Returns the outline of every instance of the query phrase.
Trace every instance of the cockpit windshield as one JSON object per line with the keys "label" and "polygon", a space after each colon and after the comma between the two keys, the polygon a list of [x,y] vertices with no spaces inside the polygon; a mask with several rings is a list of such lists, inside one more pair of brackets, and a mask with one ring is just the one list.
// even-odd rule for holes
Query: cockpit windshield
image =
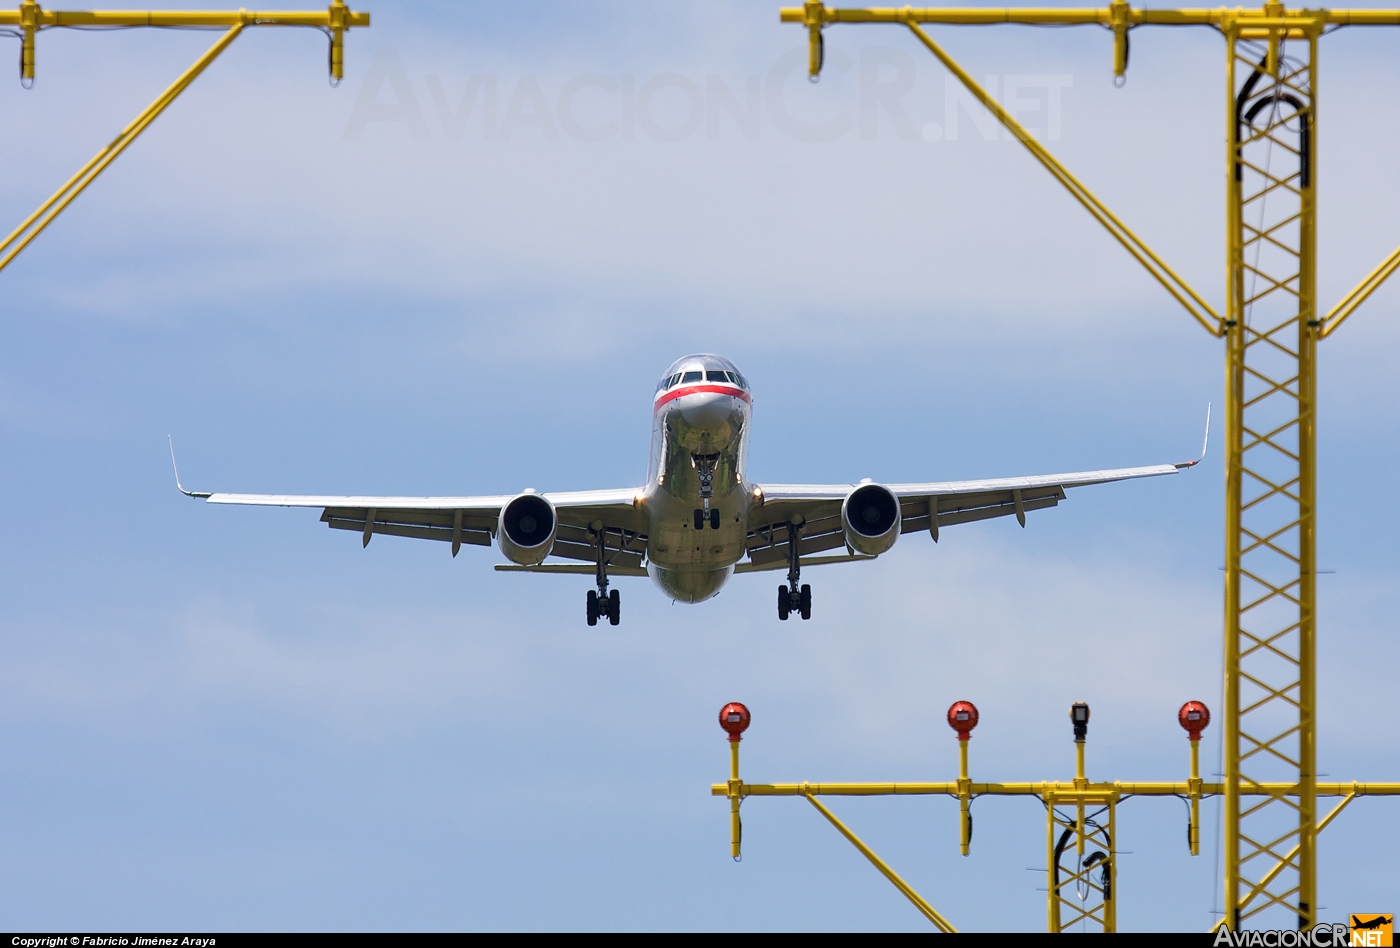
{"label": "cockpit windshield", "polygon": [[674,362],[658,385],[658,392],[667,390],[681,384],[695,383],[700,381],[735,385],[747,391],[749,387],[747,381],[738,371],[736,366],[727,359],[711,354],[697,354],[684,357]]}

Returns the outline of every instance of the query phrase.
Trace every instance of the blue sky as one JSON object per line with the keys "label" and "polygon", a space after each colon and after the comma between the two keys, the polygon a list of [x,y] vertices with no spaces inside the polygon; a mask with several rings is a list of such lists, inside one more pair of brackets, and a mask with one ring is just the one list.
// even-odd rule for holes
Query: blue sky
{"label": "blue sky", "polygon": [[[374,27],[349,36],[342,87],[326,85],[324,39],[311,31],[250,30],[0,277],[0,484],[13,503],[0,533],[0,915],[11,929],[920,929],[924,922],[817,814],[793,799],[746,803],[744,862],[728,859],[726,805],[707,794],[728,763],[715,712],[732,699],[753,709],[743,768],[751,780],[941,779],[956,776],[956,743],[941,714],[957,698],[979,704],[973,775],[1002,780],[1071,777],[1070,701],[1091,701],[1090,774],[1108,780],[1185,778],[1188,749],[1174,712],[1189,697],[1219,708],[1223,476],[1218,452],[1185,477],[1086,489],[1021,528],[1001,520],[904,540],[876,565],[812,571],[814,619],[778,624],[770,577],[737,577],[714,602],[674,607],[642,580],[622,580],[624,625],[586,628],[583,579],[494,574],[498,553],[381,537],[366,549],[302,511],[205,508],[175,493],[164,439],[174,436],[186,485],[205,490],[446,494],[632,486],[644,476],[653,381],[678,354],[707,349],[733,357],[756,387],[752,473],[759,481],[960,478],[1156,463],[1193,455],[1206,402],[1221,403],[1222,352],[1013,142],[986,138],[964,112],[950,141],[945,78],[904,32],[875,26],[830,31],[828,75],[814,87],[787,70],[803,38],[767,3],[549,3],[528,15],[498,4],[374,3]],[[1221,39],[1210,31],[1138,31],[1127,87],[1112,88],[1109,39],[1098,30],[943,30],[947,48],[977,76],[1023,86],[1048,145],[1210,300],[1222,292]],[[1396,778],[1396,605],[1397,288],[1386,287],[1321,350],[1320,577],[1320,769],[1341,780]],[[34,90],[0,83],[0,212],[17,223],[214,40],[208,33],[44,33]],[[972,857],[959,858],[953,800],[841,800],[832,806],[960,929],[1038,929],[1043,923],[1043,813],[1034,801],[979,801]],[[1324,41],[1320,171],[1321,298],[1336,299],[1399,241],[1400,195],[1390,183],[1395,34],[1348,31]],[[1135,799],[1120,808],[1122,928],[1204,929],[1219,901],[1215,806],[1208,805],[1202,857],[1187,856],[1181,804]],[[1322,838],[1323,916],[1395,907],[1400,809],[1361,799]],[[495,127],[460,105],[474,75],[496,84]],[[617,134],[585,142],[563,126],[558,95],[580,76],[574,122]],[[869,109],[871,83],[889,82],[903,119]],[[716,103],[723,92],[745,110],[757,88],[756,130]],[[1051,134],[1049,88],[1058,83],[1060,130]],[[1219,759],[1218,726],[1207,733],[1204,759]],[[529,122],[532,87],[549,112]]]}

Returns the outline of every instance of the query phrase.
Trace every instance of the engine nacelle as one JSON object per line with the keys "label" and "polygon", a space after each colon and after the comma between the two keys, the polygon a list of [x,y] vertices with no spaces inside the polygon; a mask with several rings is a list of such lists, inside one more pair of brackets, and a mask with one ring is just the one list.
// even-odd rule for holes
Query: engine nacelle
{"label": "engine nacelle", "polygon": [[554,507],[546,498],[532,491],[528,491],[514,498],[502,507],[499,518],[497,533],[498,546],[506,557],[517,565],[531,566],[540,564],[551,551],[557,531],[557,519]]}
{"label": "engine nacelle", "polygon": [[892,548],[901,532],[901,510],[898,497],[889,489],[879,484],[863,483],[850,492],[843,502],[841,513],[846,542],[853,550],[866,555],[879,555]]}

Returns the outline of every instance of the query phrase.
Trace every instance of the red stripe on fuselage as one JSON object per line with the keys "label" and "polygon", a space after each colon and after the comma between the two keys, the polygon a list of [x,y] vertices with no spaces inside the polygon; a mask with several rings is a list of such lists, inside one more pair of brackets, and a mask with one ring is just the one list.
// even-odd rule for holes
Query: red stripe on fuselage
{"label": "red stripe on fuselage", "polygon": [[656,399],[654,409],[658,409],[674,399],[694,394],[710,393],[727,395],[741,399],[751,404],[750,395],[737,387],[722,385],[705,385],[701,384],[679,387],[663,394]]}

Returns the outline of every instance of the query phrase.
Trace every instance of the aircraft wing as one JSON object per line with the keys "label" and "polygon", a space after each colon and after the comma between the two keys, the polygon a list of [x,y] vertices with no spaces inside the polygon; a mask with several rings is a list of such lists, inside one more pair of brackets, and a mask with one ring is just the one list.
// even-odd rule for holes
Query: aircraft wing
{"label": "aircraft wing", "polygon": [[[359,532],[365,545],[378,534],[451,542],[454,556],[461,544],[490,546],[494,538],[501,508],[517,495],[452,496],[436,497],[250,494],[189,492],[180,487],[182,492],[212,504],[322,508],[321,518],[330,528]],[[646,543],[646,517],[634,504],[637,489],[543,493],[555,507],[559,522],[556,541],[550,555],[594,563],[597,557],[590,526],[601,523],[610,562],[620,567],[640,567]]]}
{"label": "aircraft wing", "polygon": [[[973,521],[1015,515],[1024,527],[1026,512],[1055,506],[1066,497],[1065,489],[1124,480],[1175,474],[1199,461],[1131,468],[995,479],[883,485],[899,496],[902,517],[901,534],[927,529],[936,542],[940,528]],[[840,513],[843,500],[858,484],[811,485],[760,485],[764,503],[751,512],[747,545],[753,569],[786,567],[789,524],[796,518],[800,521],[798,554],[802,557],[846,546]]]}

